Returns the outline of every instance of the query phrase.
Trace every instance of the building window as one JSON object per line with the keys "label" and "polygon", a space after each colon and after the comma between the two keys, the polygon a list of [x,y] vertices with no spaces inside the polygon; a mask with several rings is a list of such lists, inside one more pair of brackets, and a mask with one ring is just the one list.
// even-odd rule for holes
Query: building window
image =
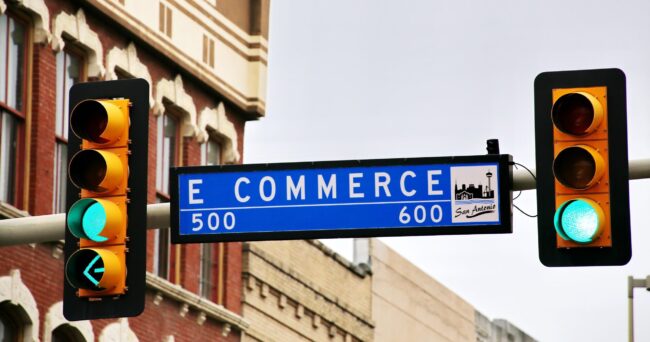
{"label": "building window", "polygon": [[211,67],[214,67],[214,55],[215,45],[214,40],[208,37],[208,36],[204,34],[203,37],[203,62]]}
{"label": "building window", "polygon": [[[207,299],[221,303],[221,295],[216,292],[221,290],[215,285],[220,283],[222,277],[221,262],[223,258],[222,244],[205,244],[201,245],[201,263],[199,279],[199,294]],[[201,165],[219,165],[221,162],[221,145],[213,138],[209,138],[206,142],[201,145]],[[218,250],[218,255],[214,252]],[[219,263],[214,261],[219,259]]]}
{"label": "building window", "polygon": [[214,277],[214,271],[216,267],[214,260],[215,258],[213,244],[209,244],[201,244],[200,265],[201,263],[199,278],[199,294],[203,297],[208,299],[214,301],[215,288]]}
{"label": "building window", "polygon": [[0,341],[7,342],[19,341],[23,341],[23,333],[24,327],[21,319],[20,321],[19,316],[15,306],[8,301],[3,301],[5,302],[0,303]]}
{"label": "building window", "polygon": [[211,138],[201,145],[201,165],[221,165],[221,147],[220,143]]}
{"label": "building window", "polygon": [[58,51],[56,58],[56,101],[55,144],[53,179],[54,183],[53,200],[53,213],[65,212],[66,207],[67,159],[68,121],[69,106],[68,101],[68,95],[71,87],[82,80],[82,61],[80,57],[67,51]]}
{"label": "building window", "polygon": [[169,200],[168,190],[169,192],[169,168],[178,165],[180,146],[180,126],[177,118],[170,114],[166,113],[158,117],[157,126],[157,143],[156,186],[158,195],[162,200],[163,203]]}
{"label": "building window", "polygon": [[[157,122],[157,142],[156,165],[156,187],[157,193],[156,202],[169,202],[169,167],[178,166],[180,146],[180,126],[177,118],[168,113],[159,116]],[[170,241],[168,229],[159,229],[155,235],[154,242],[154,256],[153,263],[154,273],[163,278],[169,279],[170,273]]]}
{"label": "building window", "polygon": [[0,74],[0,201],[9,203],[18,206],[22,171],[18,169],[22,155],[22,146],[23,124],[25,117],[24,109],[25,93],[25,81],[27,33],[24,25],[4,13],[0,18],[0,68],[4,68]]}
{"label": "building window", "polygon": [[52,335],[51,342],[69,342],[82,341],[86,341],[85,339],[78,329],[68,324],[62,324],[52,331]]}
{"label": "building window", "polygon": [[159,7],[159,31],[171,38],[172,36],[172,12],[170,6],[160,2]]}

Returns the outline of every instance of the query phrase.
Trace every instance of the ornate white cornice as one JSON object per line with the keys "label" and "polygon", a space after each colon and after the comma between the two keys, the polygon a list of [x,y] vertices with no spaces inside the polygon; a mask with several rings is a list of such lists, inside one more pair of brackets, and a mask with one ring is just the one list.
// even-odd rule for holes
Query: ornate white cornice
{"label": "ornate white cornice", "polygon": [[208,128],[217,135],[222,144],[222,157],[225,164],[233,164],[239,162],[240,158],[240,154],[238,150],[238,135],[234,125],[227,117],[225,113],[225,108],[222,102],[215,108],[204,108],[199,115],[199,133],[197,139],[199,143],[204,143],[208,141],[211,132]]}
{"label": "ornate white cornice", "polygon": [[152,78],[146,65],[139,60],[134,42],[132,42],[124,49],[113,47],[108,53],[106,59],[107,68],[105,76],[106,80],[114,80],[118,79],[116,68],[118,68],[133,77],[146,79],[150,85],[149,89],[150,107],[154,107],[154,100],[152,96]]}
{"label": "ornate white cornice", "polygon": [[146,275],[147,287],[156,292],[162,297],[181,303],[188,304],[188,310],[192,310],[200,313],[204,313],[205,318],[211,319],[231,325],[230,327],[240,331],[247,331],[250,326],[250,322],[221,305],[217,304],[183,288],[157,276],[147,271]]}
{"label": "ornate white cornice", "polygon": [[173,81],[168,79],[161,79],[156,85],[154,112],[155,115],[162,115],[165,111],[165,100],[174,105],[181,113],[183,117],[183,120],[181,132],[183,136],[189,137],[193,137],[197,135],[199,131],[196,122],[196,107],[192,98],[184,89],[182,78],[179,73]]}
{"label": "ornate white cornice", "polygon": [[[35,43],[49,43],[52,37],[50,30],[50,21],[49,12],[44,0],[13,0],[18,6],[18,8],[22,9],[29,13],[33,20],[34,34],[34,39]],[[5,13],[7,6],[3,0],[0,0],[0,13]]]}
{"label": "ornate white cornice", "polygon": [[36,302],[29,289],[22,281],[19,269],[13,269],[8,276],[4,276],[0,277],[0,302],[9,301],[10,303],[21,307],[27,315],[29,322],[24,322],[24,331],[25,341],[39,341],[38,335],[39,331],[39,314]]}
{"label": "ornate white cornice", "polygon": [[52,339],[52,332],[58,327],[65,324],[69,325],[74,328],[83,336],[86,341],[94,341],[95,339],[93,329],[91,324],[88,320],[69,322],[63,315],[63,302],[60,301],[53,304],[49,309],[45,317],[43,337],[43,342],[50,342]]}
{"label": "ornate white cornice", "polygon": [[99,337],[98,342],[138,342],[139,340],[135,333],[131,329],[128,322],[128,318],[120,318],[118,321],[110,324],[105,327]]}
{"label": "ornate white cornice", "polygon": [[82,9],[79,9],[76,15],[69,14],[65,12],[61,12],[54,18],[53,31],[52,48],[57,51],[61,51],[65,44],[64,35],[68,40],[81,46],[86,50],[87,54],[88,68],[87,72],[89,77],[102,77],[105,72],[103,64],[103,49],[101,42],[97,33],[91,30],[86,21],[85,15]]}

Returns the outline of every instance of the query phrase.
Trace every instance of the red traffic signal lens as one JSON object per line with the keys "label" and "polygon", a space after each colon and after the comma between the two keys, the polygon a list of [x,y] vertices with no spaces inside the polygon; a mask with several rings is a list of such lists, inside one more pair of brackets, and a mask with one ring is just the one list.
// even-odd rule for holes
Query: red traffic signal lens
{"label": "red traffic signal lens", "polygon": [[70,117],[70,125],[72,130],[79,138],[99,144],[105,144],[117,141],[127,125],[123,114],[119,107],[112,103],[107,101],[90,99],[92,100],[85,100],[77,104],[72,111]]}
{"label": "red traffic signal lens", "polygon": [[604,171],[604,162],[602,156],[594,149],[589,146],[583,145],[576,145],[564,149],[558,153],[553,163],[553,172],[557,180],[564,186],[575,189],[586,189],[591,187],[596,184],[601,177]]}
{"label": "red traffic signal lens", "polygon": [[567,134],[578,136],[589,134],[596,129],[602,120],[603,114],[602,106],[598,100],[590,94],[583,92],[567,93],[562,96],[553,104],[552,113],[552,120],[555,126],[561,131]]}
{"label": "red traffic signal lens", "polygon": [[72,157],[69,167],[69,173],[70,179],[77,187],[100,193],[112,191],[120,185],[124,176],[122,163],[117,155],[111,152],[90,149],[86,150],[81,150]]}

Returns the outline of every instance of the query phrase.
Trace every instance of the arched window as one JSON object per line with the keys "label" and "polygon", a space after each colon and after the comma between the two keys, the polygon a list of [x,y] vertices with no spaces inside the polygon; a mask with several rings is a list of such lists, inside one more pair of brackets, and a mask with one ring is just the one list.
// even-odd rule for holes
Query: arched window
{"label": "arched window", "polygon": [[5,342],[23,341],[24,326],[20,307],[12,304],[8,301],[0,302],[0,341]]}
{"label": "arched window", "polygon": [[[157,117],[156,126],[156,202],[169,202],[169,167],[182,165],[182,147],[183,137],[190,137],[195,136],[197,131],[196,122],[196,110],[193,99],[185,90],[181,76],[177,75],[174,80],[162,79],[155,84],[156,94],[154,113]],[[175,253],[181,249],[171,249],[168,229],[158,229],[154,236],[153,271],[159,276],[169,280],[180,281],[179,269],[175,263],[181,259],[181,254]],[[172,277],[172,269],[174,272],[175,277]]]}
{"label": "arched window", "polygon": [[86,340],[78,329],[68,324],[62,324],[52,331],[51,342],[82,342]]}
{"label": "arched window", "polygon": [[205,143],[201,144],[201,165],[221,165],[222,156],[221,158],[222,149],[221,142],[211,136]]}
{"label": "arched window", "polygon": [[[160,203],[169,201],[169,167],[180,166],[180,153],[181,149],[180,124],[178,118],[168,110],[163,114],[158,116],[157,121],[156,185],[156,201]],[[154,242],[153,270],[155,274],[163,278],[170,280],[170,265],[171,253],[169,229],[159,229],[155,235]]]}

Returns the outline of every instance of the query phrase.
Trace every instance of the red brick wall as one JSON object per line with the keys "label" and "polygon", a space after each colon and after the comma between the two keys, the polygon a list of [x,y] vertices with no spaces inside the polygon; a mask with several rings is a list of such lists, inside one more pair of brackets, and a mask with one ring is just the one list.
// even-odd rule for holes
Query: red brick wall
{"label": "red brick wall", "polygon": [[[33,215],[51,214],[52,210],[53,182],[53,167],[55,143],[56,65],[55,53],[49,44],[34,44],[32,57],[31,118],[30,145],[29,168],[28,211]],[[34,296],[38,304],[42,330],[44,316],[51,305],[62,300],[63,274],[63,260],[52,258],[52,244],[41,244],[34,247],[26,246],[0,248],[0,276],[8,275],[11,269],[20,269],[23,280]],[[143,341],[159,340],[168,335],[174,335],[176,341],[221,341],[221,325],[209,319],[201,327],[196,324],[196,312],[191,311],[184,317],[179,316],[180,304],[166,299],[158,306],[154,307],[152,293],[148,293],[147,307],[143,315],[130,319],[130,326]],[[241,315],[241,262],[242,248],[241,243],[225,244],[224,273],[224,307]],[[128,36],[94,11],[84,10],[90,28],[98,34],[102,43],[104,58],[114,46],[125,48],[134,38]],[[152,78],[151,86],[155,96],[155,84],[163,78],[174,79],[180,69],[171,60],[162,59],[161,54],[143,45],[136,39],[138,57],[147,66]],[[197,293],[199,284],[200,250],[199,245],[188,244],[181,247],[181,263],[179,267],[182,287]],[[220,94],[209,90],[190,75],[182,74],[186,92],[192,97],[198,114],[205,108],[214,108],[224,99]],[[156,138],[156,116],[149,112],[148,198],[149,203],[155,202]],[[200,146],[194,137],[185,137],[183,145],[183,165],[200,165]],[[239,138],[239,152],[243,154],[243,135],[244,127],[243,112],[224,101],[228,117],[235,125]],[[75,14],[79,8],[76,2],[65,0],[47,0],[51,21],[62,11]],[[147,270],[152,270],[154,231],[148,231]],[[101,333],[101,328],[115,320],[93,320],[96,337]],[[226,341],[239,340],[239,334],[233,329]],[[174,279],[175,270],[171,269],[169,278]]]}
{"label": "red brick wall", "polygon": [[34,44],[33,49],[33,71],[32,96],[32,108],[31,119],[32,123],[29,166],[30,171],[29,184],[28,211],[34,215],[52,214],[53,181],[55,138],[56,76],[56,64],[55,53],[49,46],[42,44]]}
{"label": "red brick wall", "polygon": [[[0,277],[9,275],[11,269],[19,269],[22,281],[28,288],[36,301],[39,313],[40,327],[39,337],[43,337],[44,329],[44,319],[49,308],[55,303],[62,300],[63,286],[63,260],[52,257],[53,244],[40,244],[33,248],[29,246],[8,247],[0,248]],[[144,313],[137,317],[129,318],[129,325],[141,341],[162,341],[165,336],[175,335],[175,341],[237,341],[241,338],[239,332],[233,329],[227,338],[222,337],[222,325],[208,318],[201,326],[197,322],[198,312],[192,309],[183,317],[179,315],[181,304],[165,297],[159,305],[153,304],[154,293],[148,290],[146,300],[146,307]],[[95,337],[98,338],[105,326],[117,320],[114,319],[92,320]]]}

